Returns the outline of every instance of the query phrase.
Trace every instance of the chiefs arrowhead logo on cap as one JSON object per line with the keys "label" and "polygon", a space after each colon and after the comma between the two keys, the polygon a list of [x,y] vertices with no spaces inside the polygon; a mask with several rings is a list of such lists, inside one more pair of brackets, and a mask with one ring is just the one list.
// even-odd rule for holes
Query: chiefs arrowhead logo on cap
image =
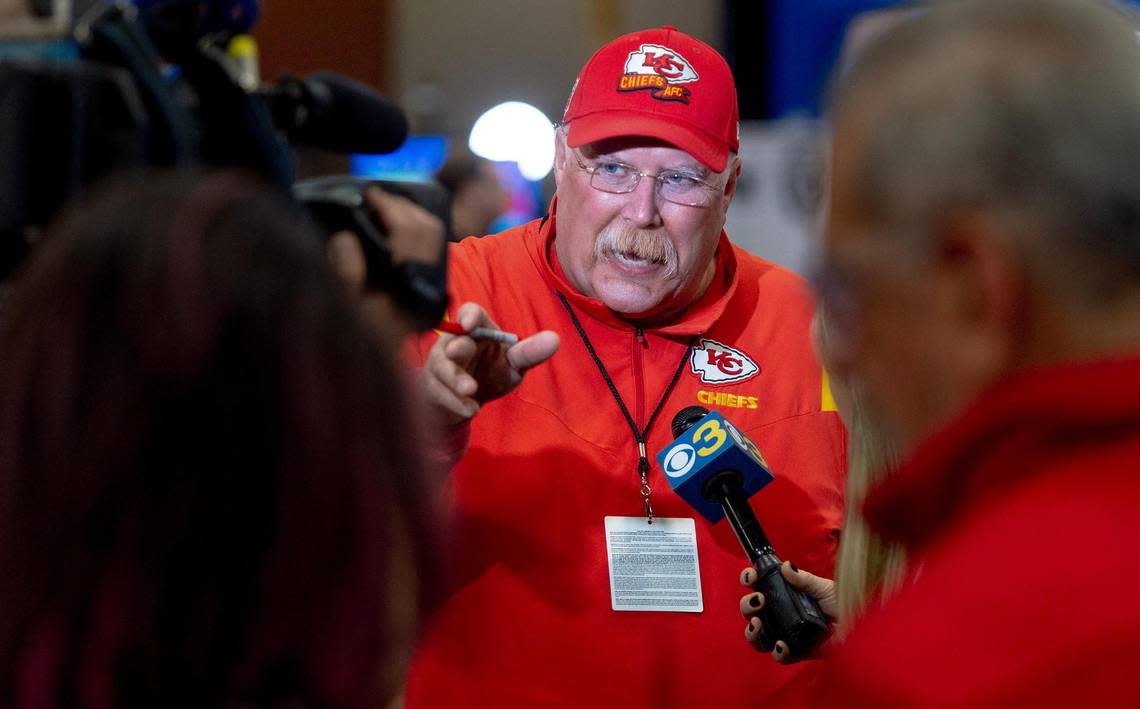
{"label": "chiefs arrowhead logo on cap", "polygon": [[691,373],[698,375],[704,384],[723,384],[744,381],[759,373],[760,368],[751,358],[739,350],[710,339],[702,339],[698,346],[694,348],[690,359]]}
{"label": "chiefs arrowhead logo on cap", "polygon": [[664,46],[655,44],[642,44],[638,50],[629,53],[624,68],[624,72],[619,79],[618,90],[622,92],[648,90],[653,98],[660,100],[677,101],[688,104],[690,100],[690,92],[688,88],[676,85],[700,80],[699,76],[688,61],[678,53]]}
{"label": "chiefs arrowhead logo on cap", "polygon": [[600,48],[580,71],[563,116],[568,147],[578,147],[608,139],[628,136],[653,138],[685,151],[717,174],[728,166],[730,154],[739,149],[739,115],[735,82],[727,62],[713,47],[670,26],[625,34]]}

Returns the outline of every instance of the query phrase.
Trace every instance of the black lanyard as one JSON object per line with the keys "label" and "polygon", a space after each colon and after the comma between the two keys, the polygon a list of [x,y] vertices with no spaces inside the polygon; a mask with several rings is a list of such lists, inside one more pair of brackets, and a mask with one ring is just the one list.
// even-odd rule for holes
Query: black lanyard
{"label": "black lanyard", "polygon": [[648,482],[648,476],[650,468],[646,448],[647,436],[654,422],[679,379],[685,364],[689,358],[696,338],[691,338],[673,376],[651,414],[644,430],[639,431],[634,420],[602,362],[597,354],[568,301],[562,293],[555,291],[567,311],[579,335],[618,405],[632,432],[639,451],[638,473],[641,481],[640,489],[644,504],[648,523],[652,524],[653,514],[650,502],[651,488]]}

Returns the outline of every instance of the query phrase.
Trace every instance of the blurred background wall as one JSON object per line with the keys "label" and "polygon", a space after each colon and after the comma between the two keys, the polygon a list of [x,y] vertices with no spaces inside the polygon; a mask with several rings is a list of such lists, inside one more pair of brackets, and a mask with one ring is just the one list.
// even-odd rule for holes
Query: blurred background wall
{"label": "blurred background wall", "polygon": [[446,0],[391,0],[394,24],[401,28],[389,54],[392,71],[391,91],[405,99],[405,108],[424,129],[463,133],[482,112],[499,103],[515,99],[533,104],[556,122],[562,112],[578,70],[600,45],[622,34],[641,28],[672,24],[721,48],[721,13],[717,2],[675,3],[654,3],[644,0],[494,0],[490,2],[457,3]]}

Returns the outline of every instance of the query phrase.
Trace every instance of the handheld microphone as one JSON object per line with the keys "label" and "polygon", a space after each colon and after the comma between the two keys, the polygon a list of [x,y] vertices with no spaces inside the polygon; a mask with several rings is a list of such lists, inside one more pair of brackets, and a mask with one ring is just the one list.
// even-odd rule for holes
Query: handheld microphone
{"label": "handheld microphone", "polygon": [[752,587],[766,598],[760,616],[763,626],[760,640],[765,647],[771,647],[779,639],[786,643],[793,658],[804,656],[826,634],[827,622],[816,600],[808,594],[791,586],[779,571],[782,564],[748,502],[749,497],[774,479],[756,444],[720,414],[698,406],[690,406],[676,413],[671,428],[675,441],[658,454],[657,458],[671,487],[701,514],[714,523],[726,517],[749,559],[758,570],[758,579]]}
{"label": "handheld microphone", "polygon": [[340,153],[390,153],[402,145],[408,134],[407,119],[399,108],[367,85],[333,73],[320,72],[302,79],[287,77],[259,92],[267,98],[276,125],[285,132],[291,142]]}

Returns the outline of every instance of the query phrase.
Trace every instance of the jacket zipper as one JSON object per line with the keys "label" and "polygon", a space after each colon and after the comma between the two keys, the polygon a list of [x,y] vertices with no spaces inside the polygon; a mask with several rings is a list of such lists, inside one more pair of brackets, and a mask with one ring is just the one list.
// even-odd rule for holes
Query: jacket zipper
{"label": "jacket zipper", "polygon": [[645,410],[645,386],[643,372],[643,351],[649,347],[643,332],[640,327],[635,330],[633,345],[633,365],[635,384],[635,405],[637,428],[644,429],[646,415]]}

